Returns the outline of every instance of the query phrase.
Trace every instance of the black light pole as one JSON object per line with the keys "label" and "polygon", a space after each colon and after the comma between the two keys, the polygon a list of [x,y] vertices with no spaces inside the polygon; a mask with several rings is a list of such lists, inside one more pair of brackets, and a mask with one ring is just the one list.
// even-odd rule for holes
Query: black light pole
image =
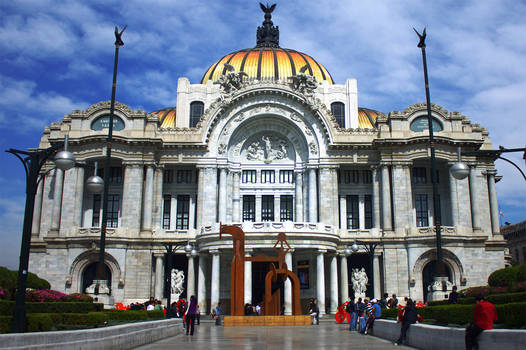
{"label": "black light pole", "polygon": [[[64,146],[64,142],[60,142],[48,148],[43,150],[21,151],[23,150],[10,149],[6,151],[16,156],[22,163],[24,167],[26,175],[26,199],[23,226],[21,247],[19,261],[19,266],[15,305],[13,315],[13,322],[12,327],[13,333],[21,333],[25,331],[26,319],[26,309],[25,298],[27,283],[30,248],[32,223],[34,211],[35,197],[37,191],[39,175],[40,170],[47,160],[59,149]],[[71,168],[75,165],[75,159],[73,155],[66,150],[58,153],[55,159],[55,162],[58,168],[65,171]]]}
{"label": "black light pole", "polygon": [[421,35],[413,28],[420,40],[417,47],[421,48],[422,54],[423,65],[425,85],[426,99],[427,113],[429,136],[429,145],[431,153],[431,178],[432,184],[433,206],[434,220],[436,235],[436,241],[437,259],[435,273],[435,277],[439,277],[446,276],[445,269],[443,263],[441,235],[441,216],[439,211],[440,205],[439,206],[437,175],[435,152],[435,144],[434,140],[430,98],[428,77],[425,47],[426,32],[425,27]]}
{"label": "black light pole", "polygon": [[369,272],[371,288],[371,293],[373,299],[374,297],[374,288],[375,288],[373,272],[374,273],[373,265],[374,263],[374,254],[376,247],[382,242],[366,242],[358,240],[356,240],[353,244],[350,249],[354,252],[357,252],[359,249],[358,245],[362,245],[367,252],[368,253],[369,261]]}
{"label": "black light pole", "polygon": [[[115,27],[115,51],[113,75],[112,89],[109,120],[106,157],[104,171],[104,185],[102,203],[102,216],[100,240],[99,258],[96,273],[96,280],[101,281],[106,279],[104,259],[105,251],[105,243],[107,224],[109,185],[111,166],[112,135],[113,131],[114,110],[117,79],[117,72],[119,47],[125,45],[121,38],[122,34],[127,26],[125,26],[122,31],[119,32],[117,27]],[[95,294],[99,294],[99,283],[97,283],[95,289]]]}

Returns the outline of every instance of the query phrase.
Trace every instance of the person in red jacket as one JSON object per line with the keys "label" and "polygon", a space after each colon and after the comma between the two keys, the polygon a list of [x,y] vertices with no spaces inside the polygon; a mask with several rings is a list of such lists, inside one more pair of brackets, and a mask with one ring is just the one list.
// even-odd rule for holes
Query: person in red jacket
{"label": "person in red jacket", "polygon": [[475,298],[477,304],[474,309],[473,314],[473,322],[468,325],[466,329],[465,337],[465,341],[466,349],[469,350],[474,349],[478,350],[479,349],[477,337],[484,330],[493,329],[493,324],[497,319],[497,311],[495,305],[485,300],[483,296],[480,295]]}

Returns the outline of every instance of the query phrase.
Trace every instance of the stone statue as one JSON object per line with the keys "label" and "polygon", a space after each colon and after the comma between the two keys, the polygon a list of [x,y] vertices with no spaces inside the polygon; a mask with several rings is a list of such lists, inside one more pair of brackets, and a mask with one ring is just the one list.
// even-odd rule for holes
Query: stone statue
{"label": "stone statue", "polygon": [[362,267],[361,269],[355,268],[353,269],[352,274],[352,280],[353,288],[355,295],[355,297],[361,297],[365,296],[365,293],[367,289],[368,278],[364,268]]}
{"label": "stone statue", "polygon": [[184,285],[184,272],[181,270],[173,269],[171,273],[172,273],[171,284],[171,299],[174,300],[178,300],[180,296],[184,290],[183,283]]}
{"label": "stone statue", "polygon": [[218,81],[224,93],[228,94],[243,87],[246,82],[246,78],[249,76],[244,72],[236,72],[233,66],[229,64],[224,64],[225,69],[229,72],[224,75],[219,76]]}
{"label": "stone statue", "polygon": [[306,65],[301,68],[299,73],[295,75],[290,77],[292,88],[297,91],[307,96],[312,96],[314,92],[318,85],[316,78],[313,76],[306,74],[305,73],[309,66]]}

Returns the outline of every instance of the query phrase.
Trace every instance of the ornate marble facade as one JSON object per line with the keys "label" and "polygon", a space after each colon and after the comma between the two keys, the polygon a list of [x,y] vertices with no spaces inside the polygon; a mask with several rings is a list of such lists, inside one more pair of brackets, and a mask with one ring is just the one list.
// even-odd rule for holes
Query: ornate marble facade
{"label": "ornate marble facade", "polygon": [[[246,233],[246,252],[250,254],[272,249],[278,232],[285,232],[294,251],[287,254],[288,263],[294,271],[305,271],[301,299],[318,297],[321,312],[334,312],[352,293],[351,268],[366,267],[365,249],[346,257],[343,250],[357,240],[379,243],[374,255],[372,268],[375,290],[367,293],[379,297],[384,291],[423,301],[426,284],[426,268],[435,258],[435,241],[429,152],[427,131],[417,128],[426,112],[426,104],[415,104],[403,110],[384,113],[358,107],[357,80],[349,78],[342,86],[325,80],[312,85],[312,73],[306,86],[301,79],[308,71],[277,79],[260,79],[248,76],[229,83],[228,75],[236,73],[225,69],[226,76],[216,84],[209,80],[193,85],[185,77],[178,80],[177,107],[151,113],[116,103],[116,115],[122,123],[120,130],[114,131],[110,193],[110,215],[106,245],[106,263],[111,275],[111,292],[114,302],[128,303],[153,297],[166,297],[164,243],[188,240],[199,249],[199,258],[185,257],[182,247],[175,268],[184,268],[187,294],[197,294],[202,311],[206,312],[220,300],[229,305],[231,241],[219,238],[219,223],[239,224]],[[433,105],[431,114],[440,127],[435,133],[442,221],[444,257],[452,283],[462,288],[484,284],[491,271],[504,266],[504,242],[499,232],[495,185],[495,169],[492,159],[467,157],[471,175],[465,180],[455,180],[448,171],[456,161],[456,149],[492,149],[487,130],[461,114]],[[49,164],[38,191],[33,228],[30,269],[52,283],[52,288],[69,293],[82,291],[91,276],[86,272],[97,259],[101,210],[100,199],[83,188],[90,171],[79,167],[68,171],[52,170]],[[84,110],[76,110],[46,128],[39,147],[45,148],[69,135],[70,147],[78,161],[91,164],[104,158],[107,128],[97,129],[109,112],[109,102],[100,102]],[[247,261],[245,297],[247,302],[258,302],[256,266]],[[285,313],[291,313],[290,285],[285,283]],[[343,115],[335,116],[331,111],[335,103],[343,104]],[[203,108],[196,121],[193,107],[197,101]]]}

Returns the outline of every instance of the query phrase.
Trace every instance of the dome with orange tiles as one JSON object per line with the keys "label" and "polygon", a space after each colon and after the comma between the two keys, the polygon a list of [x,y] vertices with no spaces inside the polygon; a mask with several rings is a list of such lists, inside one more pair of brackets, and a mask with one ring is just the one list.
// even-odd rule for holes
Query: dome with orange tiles
{"label": "dome with orange tiles", "polygon": [[304,73],[312,76],[316,78],[318,82],[326,81],[330,84],[334,84],[332,77],[325,67],[310,56],[304,53],[294,50],[279,47],[279,28],[273,25],[270,14],[273,10],[275,5],[268,7],[261,5],[262,9],[265,13],[265,19],[262,26],[258,27],[257,32],[257,47],[235,51],[224,56],[209,67],[201,80],[201,85],[209,81],[216,82],[220,76],[228,73],[232,66],[236,72],[243,72],[247,74],[249,79],[266,80],[283,80],[298,73],[303,68]]}

